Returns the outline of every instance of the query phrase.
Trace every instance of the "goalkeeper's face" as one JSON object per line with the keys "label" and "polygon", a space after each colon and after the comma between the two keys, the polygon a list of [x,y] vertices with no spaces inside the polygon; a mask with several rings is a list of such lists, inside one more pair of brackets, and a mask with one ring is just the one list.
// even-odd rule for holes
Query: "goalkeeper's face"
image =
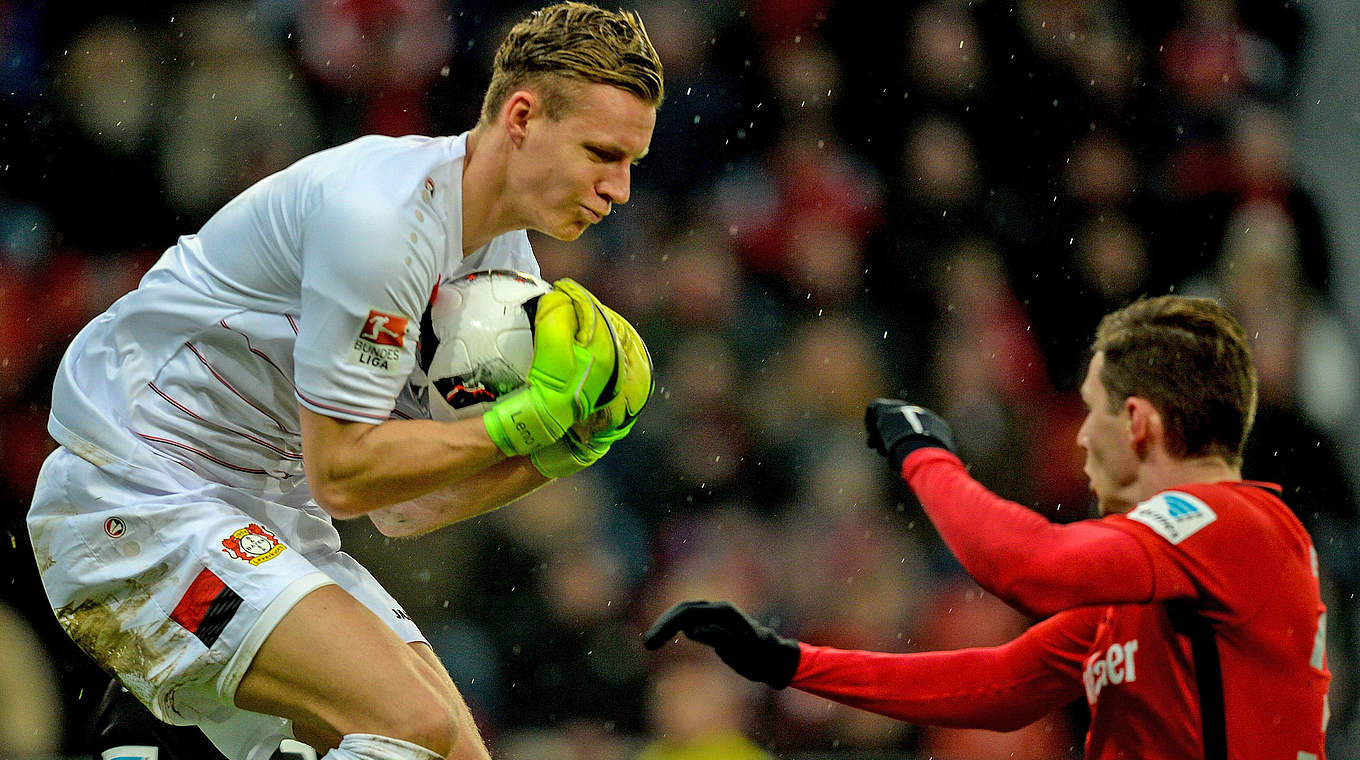
{"label": "goalkeeper's face", "polygon": [[1100,514],[1125,513],[1140,500],[1135,490],[1139,471],[1138,460],[1131,435],[1130,414],[1126,405],[1122,404],[1112,409],[1107,391],[1100,379],[1100,371],[1104,361],[1103,353],[1097,352],[1089,365],[1087,375],[1081,387],[1081,397],[1087,408],[1087,415],[1078,433],[1077,443],[1085,452],[1085,471],[1097,500]]}
{"label": "goalkeeper's face", "polygon": [[626,91],[604,84],[589,84],[572,88],[578,98],[557,121],[542,115],[532,119],[527,126],[518,159],[512,166],[507,182],[510,202],[518,207],[526,228],[534,229],[561,240],[573,240],[610,213],[614,205],[626,203],[631,195],[631,167],[647,153],[656,119],[656,109]]}

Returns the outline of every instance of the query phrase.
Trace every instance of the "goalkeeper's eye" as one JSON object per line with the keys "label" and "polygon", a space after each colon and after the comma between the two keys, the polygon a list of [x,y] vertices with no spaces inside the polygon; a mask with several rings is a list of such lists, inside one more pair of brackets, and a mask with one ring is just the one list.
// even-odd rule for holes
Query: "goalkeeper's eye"
{"label": "goalkeeper's eye", "polygon": [[630,159],[625,151],[618,149],[604,146],[587,144],[586,149],[593,159],[601,163],[618,163],[627,162],[634,166],[638,166],[642,156],[636,158]]}
{"label": "goalkeeper's eye", "polygon": [[618,161],[623,158],[623,154],[618,151],[598,146],[587,146],[588,152],[597,160],[603,163],[610,163]]}

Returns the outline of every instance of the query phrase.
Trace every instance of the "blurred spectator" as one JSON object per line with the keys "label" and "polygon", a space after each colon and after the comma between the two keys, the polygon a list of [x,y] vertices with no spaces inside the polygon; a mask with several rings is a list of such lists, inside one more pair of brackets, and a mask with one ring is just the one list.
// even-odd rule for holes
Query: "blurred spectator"
{"label": "blurred spectator", "polygon": [[532,728],[518,730],[504,737],[498,744],[497,757],[506,760],[634,760],[642,741],[635,736],[622,734],[614,730],[612,724],[580,721],[569,721],[552,728]]}
{"label": "blurred spectator", "polygon": [[771,756],[752,742],[745,733],[749,728],[742,717],[749,714],[757,693],[751,685],[735,681],[721,664],[690,658],[670,661],[652,678],[648,704],[654,738],[636,755],[636,760],[768,760]]}
{"label": "blurred spectator", "polygon": [[[653,400],[654,408],[649,410],[648,431],[655,431],[662,440],[680,443],[650,452],[657,459],[643,470],[652,476],[635,485],[640,491],[651,493],[654,506],[672,506],[706,494],[722,498],[741,488],[741,476],[754,439],[740,402],[742,375],[739,369],[742,365],[729,342],[720,335],[689,329],[672,337],[679,339],[667,345],[656,376],[660,397]],[[657,522],[663,516],[654,512],[648,517]],[[705,497],[702,504],[710,504],[712,499]],[[684,509],[697,508],[687,504]]]}
{"label": "blurred spectator", "polygon": [[766,71],[773,84],[783,124],[774,146],[756,162],[746,162],[719,183],[716,198],[719,216],[734,236],[743,265],[754,275],[768,276],[792,308],[825,307],[845,302],[853,293],[853,274],[862,271],[862,243],[882,219],[883,188],[877,174],[842,143],[832,123],[841,72],[835,55],[818,37],[799,38],[764,50]]}
{"label": "blurred spectator", "polygon": [[489,592],[503,594],[504,601],[481,597],[473,616],[494,633],[499,645],[504,680],[509,687],[504,718],[518,725],[545,726],[574,721],[606,722],[620,730],[633,732],[642,728],[643,659],[625,622],[646,564],[646,538],[640,521],[610,495],[610,485],[593,473],[542,488],[491,517],[495,532],[487,537],[495,544],[517,547],[508,557],[530,569],[529,577],[518,577],[521,569],[509,564],[496,569],[486,562],[475,568],[484,580],[489,569],[509,586]]}
{"label": "blurred spectator", "polygon": [[1242,23],[1235,0],[1190,0],[1185,5],[1185,17],[1164,41],[1160,51],[1164,75],[1178,102],[1188,109],[1210,112],[1232,107],[1244,94],[1273,94],[1281,92],[1289,77],[1286,61],[1278,48]]}
{"label": "blurred spectator", "polygon": [[[926,549],[928,524],[914,522],[908,515],[882,509],[885,498],[881,466],[854,435],[821,436],[821,451],[804,454],[794,502],[773,526],[782,543],[770,557],[771,573],[780,581],[774,606],[801,635],[844,645],[869,641],[886,650],[909,645],[936,576]],[[839,746],[883,750],[904,747],[912,729],[906,725],[866,712],[814,700],[801,693],[789,690],[771,695],[776,709],[770,721],[775,745],[790,751]]]}
{"label": "blurred spectator", "polygon": [[907,34],[908,38],[906,64],[910,80],[918,85],[925,95],[956,102],[975,101],[988,77],[989,62],[976,25],[963,7],[943,2],[923,3],[913,12]]}
{"label": "blurred spectator", "polygon": [[774,118],[774,110],[760,105],[768,99],[766,78],[754,74],[748,64],[754,42],[736,17],[739,10],[731,3],[696,4],[687,0],[647,0],[637,9],[648,22],[649,36],[663,62],[668,85],[666,106],[659,111],[651,151],[652,156],[684,157],[665,162],[645,158],[635,175],[634,193],[640,198],[653,191],[663,203],[684,204],[694,189],[710,184],[729,162],[747,152],[756,138],[754,126]]}
{"label": "blurred spectator", "polygon": [[97,142],[104,151],[121,156],[133,155],[150,141],[156,114],[154,105],[160,98],[163,77],[158,69],[156,46],[158,41],[123,19],[111,17],[97,21],[71,42],[74,53],[63,60],[57,76],[58,92],[71,117],[84,135]]}
{"label": "blurred spectator", "polygon": [[52,756],[60,749],[63,712],[53,667],[48,658],[47,651],[28,624],[7,605],[0,601],[0,638],[5,644],[0,650],[0,756],[14,760],[38,760]]}
{"label": "blurred spectator", "polygon": [[1286,117],[1281,111],[1253,102],[1241,102],[1224,118],[1221,135],[1189,140],[1169,156],[1165,166],[1164,191],[1169,208],[1162,244],[1180,244],[1163,255],[1175,256],[1178,250],[1182,261],[1171,269],[1174,278],[1181,279],[1204,273],[1215,261],[1228,219],[1237,207],[1257,201],[1275,202],[1291,219],[1295,238],[1293,255],[1297,260],[1303,280],[1314,290],[1326,293],[1332,266],[1318,209],[1311,193],[1300,184]]}
{"label": "blurred spectator", "polygon": [[1274,201],[1255,201],[1240,206],[1229,219],[1212,279],[1189,286],[1219,296],[1233,309],[1255,340],[1263,404],[1295,404],[1318,426],[1338,434],[1352,418],[1360,402],[1350,390],[1360,383],[1360,351],[1338,315],[1303,278],[1299,258],[1300,238],[1291,216]]}
{"label": "blurred spectator", "polygon": [[140,247],[149,241],[169,239],[176,231],[157,168],[156,149],[163,135],[160,117],[168,81],[177,73],[161,50],[163,27],[156,23],[146,29],[130,18],[112,15],[96,18],[55,43],[61,47],[49,53],[46,83],[53,97],[47,111],[30,112],[23,123],[45,151],[32,154],[16,150],[9,154],[29,181],[21,191],[37,199],[53,220],[58,244],[74,245],[100,253],[110,249]]}
{"label": "blurred spectator", "polygon": [[204,218],[248,186],[318,148],[317,123],[295,71],[281,51],[260,37],[258,28],[244,8],[228,5],[209,5],[189,8],[177,22],[182,32],[176,39],[178,55],[193,55],[197,63],[166,93],[164,143],[160,164],[169,198],[174,208]]}
{"label": "blurred spectator", "polygon": [[1131,301],[1146,291],[1149,278],[1149,257],[1143,232],[1125,215],[1116,210],[1087,218],[1077,231],[1075,242],[1076,263],[1083,282],[1076,295],[1097,302],[1083,310],[1084,314],[1105,313],[1120,305]]}
{"label": "blurred spectator", "polygon": [[1018,503],[1047,505],[1050,519],[1067,521],[1085,518],[1090,497],[1081,468],[1081,458],[1072,445],[1082,418],[1081,406],[1071,395],[1056,388],[1023,306],[1010,287],[997,251],[985,239],[973,238],[960,243],[939,269],[934,289],[939,315],[936,328],[937,353],[932,363],[931,386],[936,406],[953,419],[960,446],[979,479],[993,489],[1005,489]]}
{"label": "blurred spectator", "polygon": [[798,322],[794,332],[776,355],[778,360],[769,373],[750,385],[743,401],[761,437],[763,446],[790,450],[800,462],[814,459],[820,450],[838,439],[860,437],[855,427],[861,422],[865,400],[880,394],[887,383],[878,353],[879,333],[861,321],[845,314]]}
{"label": "blurred spectator", "polygon": [[445,69],[452,55],[455,38],[447,7],[437,0],[306,0],[297,9],[298,56],[302,67],[323,89],[327,115],[349,126],[348,134],[337,134],[337,141],[372,133],[391,135],[428,134],[433,126],[426,102],[428,90]]}

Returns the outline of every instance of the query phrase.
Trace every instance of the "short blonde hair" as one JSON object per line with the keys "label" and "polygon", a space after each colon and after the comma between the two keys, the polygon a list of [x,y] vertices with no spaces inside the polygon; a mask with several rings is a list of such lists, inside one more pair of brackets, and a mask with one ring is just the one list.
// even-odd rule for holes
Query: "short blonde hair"
{"label": "short blonde hair", "polygon": [[524,88],[534,88],[543,100],[546,115],[551,119],[559,119],[569,111],[577,91],[573,84],[607,84],[633,94],[648,105],[659,107],[664,96],[664,81],[662,65],[639,16],[634,12],[611,12],[582,2],[561,2],[536,11],[513,27],[495,55],[491,80],[484,97],[481,113],[481,123],[491,123],[511,93]]}

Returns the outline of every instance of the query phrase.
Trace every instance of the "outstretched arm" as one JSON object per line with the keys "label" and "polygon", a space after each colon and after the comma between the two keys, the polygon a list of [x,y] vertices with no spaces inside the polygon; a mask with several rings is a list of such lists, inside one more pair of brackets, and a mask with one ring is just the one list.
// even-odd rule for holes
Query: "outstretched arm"
{"label": "outstretched arm", "polygon": [[1020,505],[996,496],[970,476],[953,451],[952,433],[943,419],[929,410],[894,399],[875,399],[865,412],[869,446],[887,456],[890,465],[912,488],[943,540],[978,584],[1020,610],[1039,617],[1083,605],[1143,602],[1193,594],[1186,577],[1163,577],[1154,585],[1152,560],[1136,538],[1095,519],[1061,526]]}
{"label": "outstretched arm", "polygon": [[1026,613],[1039,617],[1084,605],[1148,602],[1158,593],[1171,595],[1176,589],[1154,589],[1152,561],[1134,537],[1092,519],[1069,524],[1054,524],[1031,510],[995,495],[971,477],[955,455],[937,447],[914,451],[902,465],[902,478],[911,486],[940,535],[967,571],[981,586]]}
{"label": "outstretched arm", "polygon": [[1076,618],[1059,616],[1039,624],[1015,640],[999,647],[905,654],[836,649],[802,644],[802,656],[790,686],[827,699],[918,725],[1010,731],[1026,726],[1079,697],[1082,692],[1080,677],[1082,626]]}
{"label": "outstretched arm", "polygon": [[909,654],[884,653],[819,647],[781,637],[728,602],[687,601],[677,604],[659,618],[645,635],[646,648],[657,649],[679,633],[713,648],[720,659],[740,675],[779,688],[790,686],[831,700],[915,724],[1011,731],[1028,724],[1081,695],[1081,661],[1093,638],[1098,608],[1067,612],[1035,626],[1019,638],[1001,647]]}

